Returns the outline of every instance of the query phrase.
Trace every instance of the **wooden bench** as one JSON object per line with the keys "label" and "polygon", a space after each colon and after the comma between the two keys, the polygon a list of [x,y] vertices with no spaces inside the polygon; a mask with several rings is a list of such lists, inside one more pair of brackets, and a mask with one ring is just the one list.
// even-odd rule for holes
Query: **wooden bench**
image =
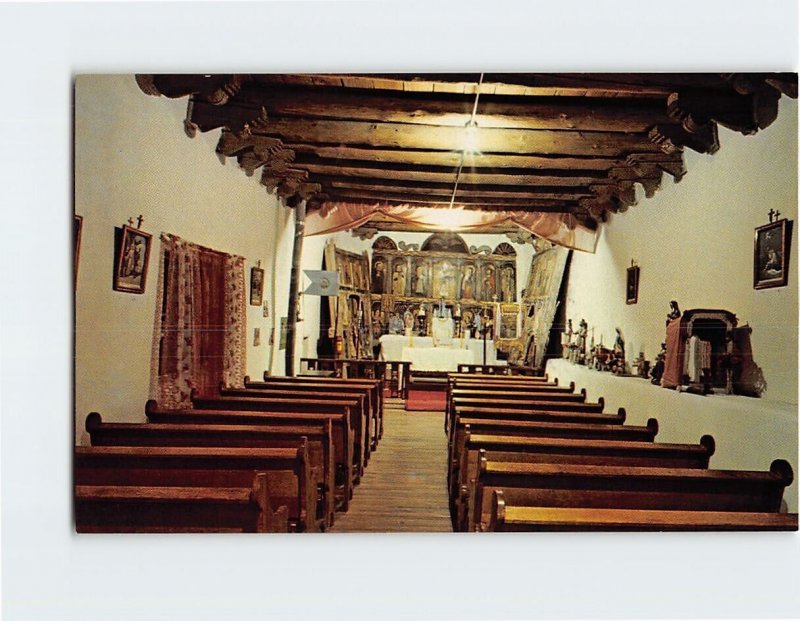
{"label": "wooden bench", "polygon": [[256,473],[266,473],[268,493],[274,508],[287,506],[290,529],[294,531],[324,530],[324,520],[316,518],[316,491],[311,481],[307,447],[304,443],[299,449],[261,449],[192,447],[75,447],[75,485],[99,485],[159,487],[254,487]]}
{"label": "wooden bench", "polygon": [[473,381],[489,381],[496,382],[525,383],[559,383],[556,377],[551,381],[548,374],[534,376],[514,375],[483,375],[468,373],[454,372],[449,372],[448,377],[454,380]]}
{"label": "wooden bench", "polygon": [[595,440],[609,440],[643,442],[653,442],[658,432],[658,421],[651,417],[645,426],[598,424],[561,423],[496,419],[463,418],[459,416],[456,420],[453,438],[448,447],[448,461],[451,470],[458,467],[458,456],[462,453],[467,433],[509,436]]}
{"label": "wooden bench", "polygon": [[482,375],[519,376],[542,376],[541,372],[529,367],[524,367],[508,365],[502,365],[463,363],[459,363],[457,369],[459,374]]}
{"label": "wooden bench", "polygon": [[478,477],[466,487],[462,487],[460,505],[466,514],[458,516],[460,529],[483,530],[489,522],[492,508],[492,492],[502,489],[506,502],[516,505],[550,507],[753,512],[778,513],[785,487],[792,483],[793,477],[791,466],[784,460],[774,460],[768,472],[751,471],[628,467],[573,464],[492,462],[482,459]]}
{"label": "wooden bench", "polygon": [[339,395],[351,393],[359,393],[364,395],[367,409],[370,413],[371,423],[370,435],[372,452],[376,449],[383,432],[383,390],[381,381],[369,380],[302,377],[287,378],[267,377],[264,381],[254,382],[245,376],[244,383],[245,389],[251,390],[268,391],[281,390],[285,391],[290,390],[296,394],[303,394],[316,391],[331,392]]}
{"label": "wooden bench", "polygon": [[377,379],[365,378],[350,378],[307,376],[296,376],[292,377],[280,376],[272,376],[265,372],[262,381],[254,381],[245,375],[244,382],[245,388],[258,388],[262,386],[277,385],[293,385],[297,384],[312,385],[319,385],[323,388],[329,386],[351,386],[369,389],[371,406],[378,409],[380,416],[384,406],[384,387],[385,381],[382,377]]}
{"label": "wooden bench", "polygon": [[334,477],[335,483],[334,494],[338,508],[347,512],[356,480],[353,453],[355,441],[348,414],[341,414],[282,412],[262,412],[231,410],[198,410],[194,409],[174,410],[162,408],[154,400],[147,401],[145,410],[148,420],[153,423],[190,425],[261,426],[294,428],[298,426],[331,426],[335,472]]}
{"label": "wooden bench", "polygon": [[553,422],[587,424],[623,424],[627,415],[624,408],[619,408],[616,414],[605,413],[601,411],[564,410],[557,407],[552,409],[547,403],[532,404],[529,408],[524,404],[519,404],[515,407],[483,405],[477,406],[467,403],[454,402],[452,411],[446,418],[445,431],[448,437],[448,441],[452,441],[456,419],[460,417],[488,419]]}
{"label": "wooden bench", "polygon": [[357,398],[338,399],[318,393],[312,400],[311,395],[286,395],[282,397],[268,396],[206,397],[202,398],[193,396],[194,409],[202,410],[237,411],[252,411],[269,413],[276,412],[305,414],[309,413],[342,414],[347,415],[355,441],[353,447],[354,474],[357,482],[363,474],[369,449],[369,442],[363,397]]}
{"label": "wooden bench", "polygon": [[578,464],[617,466],[675,468],[708,468],[710,457],[714,454],[715,444],[712,436],[704,435],[698,444],[685,444],[606,440],[594,440],[565,438],[505,436],[473,434],[468,431],[465,435],[463,446],[456,448],[451,463],[450,484],[451,496],[456,499],[462,486],[477,478],[481,461],[498,462]]}
{"label": "wooden bench", "polygon": [[478,400],[484,400],[513,401],[525,404],[530,403],[552,402],[565,403],[586,403],[586,391],[582,389],[579,393],[570,392],[565,390],[509,390],[493,388],[487,389],[477,389],[457,387],[449,388],[447,394],[446,409],[451,420],[453,416],[453,409],[456,403],[461,403]]}
{"label": "wooden bench", "polygon": [[285,505],[273,511],[267,491],[267,474],[255,474],[253,488],[162,487],[91,485],[78,485],[75,490],[75,511],[76,529],[78,533],[184,533],[207,532],[242,532],[247,533],[288,532],[288,510]]}
{"label": "wooden bench", "polygon": [[317,489],[317,518],[324,517],[327,528],[334,524],[335,496],[335,464],[331,421],[327,420],[322,424],[311,426],[268,426],[191,424],[127,423],[105,423],[99,413],[93,412],[87,416],[85,426],[93,446],[156,446],[266,448],[299,448],[303,441],[307,442],[310,466],[311,482]]}
{"label": "wooden bench", "polygon": [[603,531],[798,531],[798,514],[793,514],[762,512],[706,511],[595,508],[532,507],[507,503],[503,490],[494,490],[490,518],[485,530],[498,532]]}
{"label": "wooden bench", "polygon": [[275,399],[289,399],[295,402],[304,403],[308,401],[337,401],[350,400],[357,402],[354,407],[357,411],[357,418],[361,423],[364,435],[363,449],[360,474],[363,474],[363,469],[367,464],[375,443],[376,427],[370,404],[369,393],[365,391],[357,391],[353,389],[345,392],[338,391],[335,387],[327,387],[323,389],[313,388],[307,390],[299,389],[293,386],[284,385],[258,388],[220,388],[220,397],[239,400],[260,399],[267,401],[271,401]]}

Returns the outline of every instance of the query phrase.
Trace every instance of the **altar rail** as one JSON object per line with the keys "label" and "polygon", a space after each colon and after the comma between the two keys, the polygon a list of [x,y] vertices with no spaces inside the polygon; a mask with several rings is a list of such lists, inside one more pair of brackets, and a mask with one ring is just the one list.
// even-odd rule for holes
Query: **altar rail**
{"label": "altar rail", "polygon": [[352,378],[384,379],[391,396],[406,399],[412,363],[398,360],[385,360],[330,358],[313,358],[303,357],[301,361],[301,375],[308,372],[314,372],[319,374],[326,373],[333,377]]}

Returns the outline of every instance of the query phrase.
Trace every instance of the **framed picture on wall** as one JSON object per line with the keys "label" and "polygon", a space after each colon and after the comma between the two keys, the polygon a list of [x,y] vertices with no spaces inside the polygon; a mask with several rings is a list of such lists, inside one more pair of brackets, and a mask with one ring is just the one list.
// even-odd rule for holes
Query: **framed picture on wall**
{"label": "framed picture on wall", "polygon": [[627,268],[626,295],[626,303],[630,305],[638,303],[638,296],[640,272],[639,266],[632,265],[631,267]]}
{"label": "framed picture on wall", "polygon": [[761,289],[785,286],[788,282],[789,252],[791,233],[791,222],[786,219],[781,219],[769,224],[756,228],[754,238],[754,268],[753,285],[755,289]]}
{"label": "framed picture on wall", "polygon": [[262,304],[263,297],[264,277],[264,269],[257,267],[252,267],[250,275],[250,305],[259,306]]}
{"label": "framed picture on wall", "polygon": [[124,224],[121,230],[121,238],[116,250],[114,278],[113,283],[113,289],[117,291],[141,294],[145,291],[147,271],[152,240],[152,235]]}

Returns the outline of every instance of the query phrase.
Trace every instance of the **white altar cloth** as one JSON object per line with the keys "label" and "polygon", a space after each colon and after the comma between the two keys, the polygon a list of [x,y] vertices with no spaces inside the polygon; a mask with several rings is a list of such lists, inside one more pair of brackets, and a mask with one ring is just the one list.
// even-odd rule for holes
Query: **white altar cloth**
{"label": "white altar cloth", "polygon": [[412,363],[412,371],[435,371],[458,372],[458,364],[474,364],[474,356],[471,350],[453,347],[433,347],[429,348],[403,347],[401,359]]}
{"label": "white altar cloth", "polygon": [[[449,371],[457,371],[457,364],[483,364],[483,339],[454,339],[449,347],[434,347],[432,337],[421,337],[417,336],[409,337],[402,335],[382,335],[379,340],[381,347],[381,360],[401,360],[411,362],[414,370]],[[498,364],[494,342],[487,339],[486,344],[486,364]]]}

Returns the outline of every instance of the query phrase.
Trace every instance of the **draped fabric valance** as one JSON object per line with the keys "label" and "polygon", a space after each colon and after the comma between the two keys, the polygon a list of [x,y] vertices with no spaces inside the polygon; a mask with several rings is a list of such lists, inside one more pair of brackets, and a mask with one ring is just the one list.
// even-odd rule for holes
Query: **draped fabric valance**
{"label": "draped fabric valance", "polygon": [[436,208],[407,205],[365,204],[341,202],[325,202],[320,210],[308,214],[306,221],[306,235],[317,235],[337,232],[361,226],[377,213],[381,214],[398,222],[437,230],[467,233],[480,231],[481,227],[510,223],[561,246],[587,252],[594,253],[597,240],[597,232],[590,230],[579,224],[573,215],[564,213],[531,212],[525,211],[501,211],[491,212],[459,208]]}
{"label": "draped fabric valance", "polygon": [[190,243],[174,235],[162,234],[151,368],[150,397],[167,407],[177,408],[190,406],[192,388],[200,394],[217,394],[220,382],[233,386],[241,384],[245,371],[246,341],[246,318],[244,260],[241,256],[231,255]]}

